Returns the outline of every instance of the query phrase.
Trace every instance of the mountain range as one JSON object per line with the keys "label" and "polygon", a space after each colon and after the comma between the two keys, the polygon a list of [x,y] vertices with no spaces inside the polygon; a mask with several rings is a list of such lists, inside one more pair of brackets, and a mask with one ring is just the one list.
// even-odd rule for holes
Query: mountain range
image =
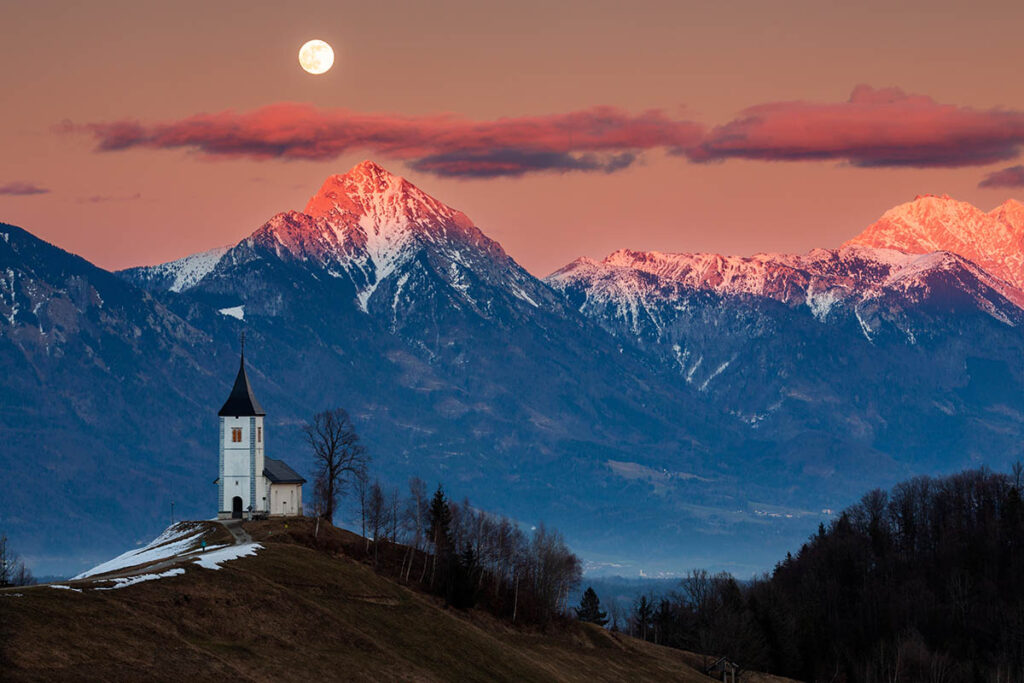
{"label": "mountain range", "polygon": [[1024,345],[1024,206],[1011,200],[989,213],[947,197],[925,196],[895,208],[840,248],[747,257],[620,250],[599,261],[582,257],[542,280],[532,276],[466,216],[370,161],[328,179],[301,212],[280,212],[237,244],[154,266],[109,273],[14,226],[0,225],[0,428],[0,466],[19,484],[0,504],[0,525],[40,573],[70,573],[162,527],[174,501],[178,516],[212,516],[216,470],[215,411],[229,391],[243,329],[253,386],[268,414],[268,452],[308,474],[312,464],[300,427],[314,412],[339,405],[348,409],[373,457],[373,470],[397,486],[413,473],[531,525],[541,519],[562,529],[593,571],[655,573],[707,566],[747,573],[764,570],[859,493],[917,473],[938,473],[980,463],[1000,469],[1019,457],[1024,424],[1024,378],[1019,361]]}

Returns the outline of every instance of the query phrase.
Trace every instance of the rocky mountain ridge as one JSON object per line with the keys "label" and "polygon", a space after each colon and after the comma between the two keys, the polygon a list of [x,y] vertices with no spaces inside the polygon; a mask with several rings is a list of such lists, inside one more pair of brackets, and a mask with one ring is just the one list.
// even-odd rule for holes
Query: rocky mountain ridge
{"label": "rocky mountain ridge", "polygon": [[884,213],[882,217],[845,244],[897,250],[912,254],[920,254],[943,251],[957,254],[975,263],[995,277],[1005,280],[1018,288],[1024,287],[1024,205],[1012,198],[988,213],[966,202],[958,201],[946,195],[921,195],[911,202],[897,206]]}
{"label": "rocky mountain ridge", "polygon": [[[163,520],[173,495],[181,514],[208,515],[216,463],[211,417],[233,379],[238,335],[245,329],[251,380],[268,414],[268,447],[306,474],[311,464],[299,428],[315,411],[342,405],[351,412],[374,456],[374,469],[395,485],[414,474],[485,502],[493,511],[556,523],[595,571],[615,565],[617,574],[709,565],[753,573],[786,553],[854,491],[979,462],[1002,467],[1024,435],[1021,311],[1016,286],[959,255],[941,251],[922,255],[856,245],[799,256],[763,255],[747,258],[620,251],[601,262],[580,259],[542,282],[528,273],[464,215],[372,163],[366,163],[326,181],[302,212],[281,212],[231,248],[166,265],[122,271],[119,278],[12,228],[19,250],[0,252],[0,273],[15,272],[13,288],[0,285],[0,364],[9,411],[0,411],[0,429],[17,436],[0,460],[27,485],[0,506],[0,515],[28,556],[64,558],[35,567],[42,574],[86,559],[76,547],[102,548],[92,539],[36,534],[74,516],[115,521],[94,526],[116,543]],[[29,314],[49,301],[66,313],[58,328]],[[28,343],[43,329],[51,344]]]}

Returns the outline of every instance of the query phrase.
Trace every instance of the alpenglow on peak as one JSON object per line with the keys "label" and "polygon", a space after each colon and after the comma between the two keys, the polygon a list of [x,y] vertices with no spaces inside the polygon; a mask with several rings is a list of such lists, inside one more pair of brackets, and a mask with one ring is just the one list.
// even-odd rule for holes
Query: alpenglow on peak
{"label": "alpenglow on peak", "polygon": [[1019,202],[1010,199],[991,211],[986,212],[967,202],[957,200],[946,195],[919,195],[915,200],[895,207],[886,212],[874,223],[845,244],[882,249],[892,249],[913,254],[922,254],[940,251],[955,253],[979,265],[991,274],[1024,290],[1024,212]]}
{"label": "alpenglow on peak", "polygon": [[452,208],[432,197],[402,177],[391,173],[374,162],[367,160],[357,165],[344,174],[336,174],[327,178],[319,190],[308,202],[303,212],[316,218],[338,219],[348,222],[353,218],[368,219],[367,227],[381,228],[388,225],[414,224],[425,227],[429,224],[453,224],[460,228],[470,228],[474,224],[464,213]]}

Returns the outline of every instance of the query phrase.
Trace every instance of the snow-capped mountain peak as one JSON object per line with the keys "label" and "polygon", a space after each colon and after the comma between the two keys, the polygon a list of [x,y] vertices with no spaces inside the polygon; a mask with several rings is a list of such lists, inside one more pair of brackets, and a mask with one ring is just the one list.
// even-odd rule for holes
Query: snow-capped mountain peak
{"label": "snow-capped mountain peak", "polygon": [[312,260],[324,265],[349,257],[356,251],[352,234],[342,230],[336,230],[322,218],[315,218],[305,213],[294,211],[286,211],[275,215],[248,238],[243,244],[257,243],[266,248],[272,249],[278,257],[289,257],[304,261]]}
{"label": "snow-capped mountain peak", "polygon": [[481,315],[490,316],[499,298],[534,308],[555,300],[551,292],[508,257],[500,245],[484,235],[465,214],[441,202],[403,178],[368,160],[343,173],[328,177],[303,210],[278,213],[227,253],[212,275],[215,279],[236,266],[263,258],[269,251],[280,260],[303,263],[319,277],[349,279],[356,291],[356,303],[363,312],[382,311],[397,325],[400,310],[420,300],[413,289],[432,290],[457,299],[460,305]]}
{"label": "snow-capped mountain peak", "polygon": [[1008,282],[1019,288],[1024,288],[1024,206],[1013,199],[987,213],[969,203],[953,199],[948,196],[922,195],[912,201],[890,209],[877,221],[846,244],[899,250],[906,253],[917,254],[945,251],[957,254],[979,265],[991,274]]}
{"label": "snow-capped mountain peak", "polygon": [[[364,161],[345,173],[330,176],[307,204],[303,214],[309,218],[309,228],[333,233],[319,240],[322,244],[342,247],[341,261],[362,273],[353,280],[362,283],[358,297],[360,308],[367,309],[369,299],[381,283],[426,249],[445,262],[444,269],[457,270],[483,256],[502,262],[509,260],[500,246],[486,237],[464,213],[439,201],[405,179],[388,171],[372,161]],[[322,262],[332,260],[328,255],[319,257]]]}
{"label": "snow-capped mountain peak", "polygon": [[415,227],[423,228],[449,226],[467,229],[472,227],[472,222],[465,214],[446,205],[430,196],[402,177],[393,174],[371,161],[364,161],[345,173],[329,176],[319,190],[307,203],[304,213],[314,217],[322,217],[333,223],[358,224],[368,233],[380,233],[398,228]]}
{"label": "snow-capped mountain peak", "polygon": [[1014,199],[1010,199],[994,209],[989,215],[1009,226],[1017,233],[1024,233],[1024,204]]}
{"label": "snow-capped mountain peak", "polygon": [[[803,255],[763,253],[745,257],[708,253],[680,254],[618,250],[599,262],[580,258],[546,278],[549,285],[569,298],[583,314],[622,326],[635,336],[649,335],[662,341],[699,292],[714,293],[734,302],[771,299],[795,309],[806,309],[822,324],[831,319],[856,319],[868,341],[874,339],[880,319],[862,319],[862,311],[883,308],[889,317],[932,301],[947,307],[958,301],[1011,326],[1021,321],[1024,296],[1018,288],[987,272],[964,257],[943,250],[917,254],[853,244],[834,250],[816,249]],[[892,318],[911,340],[922,331]]]}
{"label": "snow-capped mountain peak", "polygon": [[327,263],[358,258],[357,251],[366,252],[379,271],[389,271],[388,265],[423,242],[441,242],[449,239],[478,241],[482,236],[465,214],[440,202],[400,176],[394,175],[372,161],[364,161],[345,173],[328,176],[316,194],[311,197],[302,212],[288,211],[276,215],[253,234],[252,238],[266,245],[271,244],[280,257],[285,251],[295,258]]}

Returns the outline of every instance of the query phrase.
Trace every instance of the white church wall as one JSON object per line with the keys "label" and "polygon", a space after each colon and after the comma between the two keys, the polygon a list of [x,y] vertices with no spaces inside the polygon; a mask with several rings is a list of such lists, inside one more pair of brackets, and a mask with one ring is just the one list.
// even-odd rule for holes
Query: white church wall
{"label": "white church wall", "polygon": [[300,514],[302,509],[301,488],[301,484],[271,484],[270,489],[271,493],[270,497],[271,503],[270,514],[276,516],[296,516]]}
{"label": "white church wall", "polygon": [[[248,511],[251,505],[254,511],[266,510],[266,503],[264,499],[265,483],[262,475],[264,455],[263,417],[246,417],[223,417],[221,421],[223,450],[222,459],[223,499],[220,503],[220,512],[231,512],[233,508],[233,500],[236,496],[241,498],[243,513]],[[257,474],[256,493],[254,497],[251,476],[254,470]]]}

